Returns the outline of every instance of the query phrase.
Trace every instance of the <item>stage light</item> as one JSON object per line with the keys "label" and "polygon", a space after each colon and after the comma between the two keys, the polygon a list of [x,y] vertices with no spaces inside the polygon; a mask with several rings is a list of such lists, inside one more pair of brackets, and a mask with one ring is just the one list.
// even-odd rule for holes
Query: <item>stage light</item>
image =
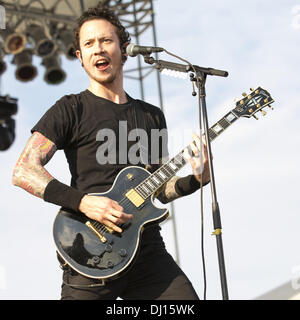
{"label": "stage light", "polygon": [[71,31],[66,29],[63,29],[59,31],[58,36],[58,41],[62,50],[68,59],[72,60],[76,58],[75,52],[73,44],[73,35]]}
{"label": "stage light", "polygon": [[32,59],[33,53],[31,49],[27,48],[20,53],[14,56],[13,63],[17,65],[17,69],[16,70],[15,75],[18,80],[23,82],[27,82],[32,80],[36,77],[37,73],[37,69],[32,63]]}
{"label": "stage light", "polygon": [[11,116],[17,113],[17,99],[13,98],[11,98],[8,96],[0,96],[0,151],[4,151],[8,149],[12,144],[14,142],[15,136],[15,121]]}
{"label": "stage light", "polygon": [[24,34],[17,32],[9,28],[6,29],[2,30],[1,31],[1,35],[4,45],[4,49],[6,53],[13,54],[17,54],[21,52],[24,48],[26,44],[26,38]]}
{"label": "stage light", "polygon": [[42,64],[43,65],[45,66],[46,70],[44,77],[44,80],[49,84],[59,84],[64,81],[66,77],[66,73],[62,70],[61,65],[61,58],[58,53],[57,51],[56,53],[49,57],[43,59]]}
{"label": "stage light", "polygon": [[55,51],[57,46],[56,45],[55,41],[46,36],[46,34],[42,26],[35,24],[30,24],[26,31],[29,37],[33,40],[35,48],[34,50],[36,55],[41,56],[39,57],[45,58],[52,55]]}

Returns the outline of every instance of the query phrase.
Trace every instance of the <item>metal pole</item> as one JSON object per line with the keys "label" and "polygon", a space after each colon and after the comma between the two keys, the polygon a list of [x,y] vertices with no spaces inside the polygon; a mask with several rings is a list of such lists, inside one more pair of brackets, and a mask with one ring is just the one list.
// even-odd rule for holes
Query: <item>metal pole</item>
{"label": "metal pole", "polygon": [[[141,57],[139,54],[137,58],[138,60],[138,69],[140,86],[140,90],[141,100],[144,100],[144,94],[143,79],[141,61]],[[139,45],[139,37],[137,21],[136,10],[136,4],[135,0],[133,1],[134,15],[134,24],[135,36],[137,45]]]}
{"label": "metal pole", "polygon": [[[174,239],[175,255],[175,259],[178,265],[180,265],[179,250],[177,238],[176,220],[175,215],[175,211],[174,204],[172,201],[170,204],[171,220],[173,229]],[[157,69],[156,71],[158,87],[159,97],[160,104],[162,111],[164,110],[161,83],[160,73]],[[155,25],[154,17],[153,0],[151,0],[151,12],[152,26],[154,46],[157,46],[157,39]],[[156,60],[158,59],[158,54],[156,53],[155,52]]]}

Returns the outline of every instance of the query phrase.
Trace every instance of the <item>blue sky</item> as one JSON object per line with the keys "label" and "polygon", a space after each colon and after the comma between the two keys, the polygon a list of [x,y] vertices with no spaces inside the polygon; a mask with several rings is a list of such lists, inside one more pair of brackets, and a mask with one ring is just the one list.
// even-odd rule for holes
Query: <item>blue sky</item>
{"label": "blue sky", "polygon": [[[274,111],[270,111],[258,121],[251,119],[240,119],[212,144],[217,191],[223,229],[223,240],[229,295],[230,299],[252,299],[288,281],[296,280],[299,275],[294,272],[300,265],[298,250],[300,218],[298,200],[299,162],[300,158],[299,145],[299,55],[300,33],[300,1],[273,1],[267,0],[189,1],[187,7],[180,1],[158,1],[154,4],[158,45],[200,66],[223,69],[229,72],[229,78],[209,77],[207,81],[207,103],[209,122],[212,125],[234,107],[234,98],[240,99],[242,92],[249,92],[249,88],[261,86],[269,91],[275,100]],[[1,94],[8,94],[19,99],[19,111],[16,117],[17,125],[17,137],[12,147],[1,155],[0,175],[1,179],[0,270],[0,299],[58,299],[60,295],[61,273],[56,261],[54,244],[52,238],[52,225],[58,207],[44,202],[11,185],[11,174],[16,161],[30,135],[30,129],[53,103],[65,94],[84,90],[88,85],[88,80],[78,61],[63,60],[63,67],[67,73],[67,80],[58,87],[47,85],[43,80],[43,69],[37,57],[34,61],[39,70],[39,76],[29,84],[17,82],[14,75],[15,67],[10,64],[11,57],[7,57],[8,69],[1,80]],[[197,130],[198,109],[197,100],[192,95],[191,81],[161,76],[165,114],[170,134],[170,154],[175,154],[189,142],[192,130]],[[199,193],[174,201],[180,264],[194,285],[200,297],[203,298],[203,280],[200,244],[200,210]],[[216,245],[212,224],[210,188],[206,187],[204,193],[204,233],[207,282],[207,299],[222,299]],[[63,152],[57,152],[46,168],[60,181],[68,183],[70,179]],[[146,101],[158,104],[154,73],[145,80]],[[162,232],[169,251],[175,256],[172,221],[162,224]],[[132,96],[139,97],[138,82],[126,79],[125,88]],[[151,32],[147,32],[140,38],[140,43],[145,45],[152,44]],[[178,175],[189,174],[191,169],[187,166]],[[175,61],[163,53],[161,59]],[[130,57],[127,67],[134,63]]]}

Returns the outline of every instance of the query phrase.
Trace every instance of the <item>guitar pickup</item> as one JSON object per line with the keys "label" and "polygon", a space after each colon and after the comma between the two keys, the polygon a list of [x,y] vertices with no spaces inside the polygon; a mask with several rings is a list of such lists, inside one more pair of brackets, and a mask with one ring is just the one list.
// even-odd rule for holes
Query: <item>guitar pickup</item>
{"label": "guitar pickup", "polygon": [[144,202],[145,201],[141,195],[135,190],[134,189],[130,189],[125,195],[136,207],[140,207]]}

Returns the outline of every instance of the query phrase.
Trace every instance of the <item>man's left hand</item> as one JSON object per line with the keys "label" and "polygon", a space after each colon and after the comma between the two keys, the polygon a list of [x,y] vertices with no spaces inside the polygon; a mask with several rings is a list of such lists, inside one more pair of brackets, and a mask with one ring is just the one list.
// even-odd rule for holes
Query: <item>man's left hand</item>
{"label": "man's left hand", "polygon": [[210,176],[208,158],[206,142],[203,136],[202,143],[202,155],[201,152],[201,141],[199,135],[193,133],[193,137],[194,141],[190,144],[190,146],[193,152],[194,156],[192,156],[189,154],[187,149],[184,150],[184,155],[185,159],[189,161],[192,167],[195,178],[200,182],[202,177],[202,183],[203,185],[209,182],[210,180]]}

